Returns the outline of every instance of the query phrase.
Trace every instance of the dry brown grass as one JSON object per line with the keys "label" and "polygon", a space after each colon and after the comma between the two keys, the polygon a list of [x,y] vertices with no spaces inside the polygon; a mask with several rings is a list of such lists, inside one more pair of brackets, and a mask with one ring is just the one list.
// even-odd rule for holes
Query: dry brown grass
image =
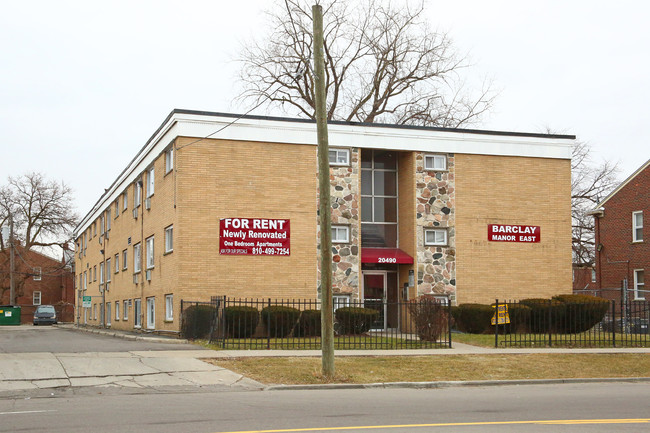
{"label": "dry brown grass", "polygon": [[493,354],[487,355],[464,355],[388,357],[336,357],[336,377],[332,380],[325,380],[321,374],[321,359],[308,357],[213,359],[209,361],[265,384],[300,384],[406,382],[530,379],[579,378],[621,378],[650,376],[650,357],[646,354]]}

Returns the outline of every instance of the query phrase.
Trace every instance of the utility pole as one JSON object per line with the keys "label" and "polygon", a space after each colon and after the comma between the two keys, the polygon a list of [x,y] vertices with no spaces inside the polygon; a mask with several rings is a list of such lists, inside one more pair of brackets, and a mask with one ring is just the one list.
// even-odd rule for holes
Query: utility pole
{"label": "utility pole", "polygon": [[317,125],[318,151],[319,205],[320,229],[320,265],[321,275],[320,279],[321,293],[321,338],[322,360],[322,375],[327,378],[332,378],[335,372],[334,361],[333,313],[332,302],[332,283],[331,218],[328,136],[326,112],[326,97],[323,49],[323,28],[322,7],[318,4],[312,6],[313,22],[314,51],[316,119]]}
{"label": "utility pole", "polygon": [[14,228],[12,212],[10,209],[9,213],[9,217],[10,231],[9,237],[10,253],[10,298],[9,302],[11,306],[15,306],[15,283],[14,276],[15,268],[14,270],[15,264]]}

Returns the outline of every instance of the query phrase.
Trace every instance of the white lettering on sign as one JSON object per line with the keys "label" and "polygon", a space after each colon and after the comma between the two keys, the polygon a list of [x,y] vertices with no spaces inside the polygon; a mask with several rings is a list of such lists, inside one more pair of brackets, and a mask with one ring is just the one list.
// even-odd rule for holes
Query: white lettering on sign
{"label": "white lettering on sign", "polygon": [[384,257],[379,257],[378,259],[378,263],[397,263],[397,259],[396,258]]}
{"label": "white lettering on sign", "polygon": [[540,241],[540,227],[538,226],[512,225],[500,224],[488,224],[488,241],[510,242],[539,243]]}

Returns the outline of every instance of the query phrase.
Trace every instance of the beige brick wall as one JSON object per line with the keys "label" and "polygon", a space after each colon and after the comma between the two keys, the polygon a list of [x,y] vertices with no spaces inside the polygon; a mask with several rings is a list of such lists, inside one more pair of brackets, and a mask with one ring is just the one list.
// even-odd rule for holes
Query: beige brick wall
{"label": "beige brick wall", "polygon": [[[493,302],[495,298],[504,299],[520,299],[528,297],[546,297],[561,293],[571,293],[571,238],[570,195],[571,177],[569,160],[456,154],[456,194],[457,302]],[[487,225],[493,223],[541,226],[541,242],[533,244],[502,242],[487,242]]]}
{"label": "beige brick wall", "polygon": [[[315,146],[217,140],[204,140],[181,149],[177,152],[178,176],[178,207],[180,218],[177,238],[179,247],[174,253],[180,256],[178,284],[182,298],[188,300],[209,300],[211,296],[226,295],[232,297],[317,298],[316,259],[317,162]],[[290,220],[290,256],[231,256],[219,254],[219,219],[232,217],[247,218],[273,218]],[[179,138],[177,144],[179,148],[195,139]]]}

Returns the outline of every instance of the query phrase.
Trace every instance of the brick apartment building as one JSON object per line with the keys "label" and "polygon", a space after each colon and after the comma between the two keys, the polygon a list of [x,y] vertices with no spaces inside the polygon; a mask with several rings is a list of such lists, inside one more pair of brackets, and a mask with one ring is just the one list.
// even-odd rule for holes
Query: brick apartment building
{"label": "brick apartment building", "polygon": [[598,292],[596,285],[596,270],[594,266],[588,265],[578,265],[574,263],[573,266],[573,293],[578,294],[582,294],[596,296]]}
{"label": "brick apartment building", "polygon": [[[174,110],[85,216],[75,231],[78,297],[86,296],[86,308],[79,302],[79,322],[99,326],[106,311],[106,324],[119,329],[178,330],[180,300],[206,301],[212,296],[316,299],[318,295],[318,222],[316,125],[311,121],[294,119]],[[330,122],[329,127],[333,249],[333,288],[337,304],[370,298],[409,299],[428,292],[449,297],[453,303],[490,302],[497,298],[544,297],[571,291],[570,157],[574,136]]]}
{"label": "brick apartment building", "polygon": [[612,299],[621,300],[621,289],[626,281],[629,300],[650,300],[650,296],[645,284],[645,271],[650,269],[650,239],[646,228],[650,207],[650,159],[638,169],[601,202],[592,213],[595,218],[596,268],[596,288],[600,296]]}
{"label": "brick apartment building", "polygon": [[[75,290],[74,285],[74,275],[70,253],[65,251],[61,260],[57,260],[53,258],[34,250],[27,250],[17,245],[15,251],[14,279],[15,283],[16,299],[15,305],[21,307],[21,323],[32,323],[34,311],[38,305],[54,305],[57,312],[58,320],[62,322],[72,322],[74,317]],[[0,300],[0,305],[10,305],[10,267],[9,248],[0,252],[0,286],[2,293]]]}

